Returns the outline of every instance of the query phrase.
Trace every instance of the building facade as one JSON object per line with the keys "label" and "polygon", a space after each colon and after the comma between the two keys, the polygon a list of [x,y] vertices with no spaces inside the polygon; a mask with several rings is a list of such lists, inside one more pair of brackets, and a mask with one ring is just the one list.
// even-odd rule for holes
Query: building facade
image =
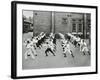
{"label": "building facade", "polygon": [[90,35],[91,21],[91,14],[87,13],[77,13],[67,12],[63,12],[47,11],[33,11],[33,22],[34,24],[33,29],[33,33],[37,33],[44,32],[48,33],[51,32],[55,33],[59,33],[59,32],[64,34],[67,33],[71,33],[73,34],[82,36],[84,38],[88,38],[86,37]]}

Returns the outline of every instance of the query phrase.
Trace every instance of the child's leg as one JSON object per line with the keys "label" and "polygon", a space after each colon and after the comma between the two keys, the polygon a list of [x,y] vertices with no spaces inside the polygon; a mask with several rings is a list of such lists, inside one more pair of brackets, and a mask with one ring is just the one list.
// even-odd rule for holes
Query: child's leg
{"label": "child's leg", "polygon": [[32,47],[32,52],[33,52],[35,56],[37,56],[36,49],[35,51],[34,47]]}
{"label": "child's leg", "polygon": [[35,57],[32,52],[31,50],[30,54],[33,60],[34,58],[35,60]]}
{"label": "child's leg", "polygon": [[74,59],[74,56],[72,50],[68,50],[68,51],[71,55]]}
{"label": "child's leg", "polygon": [[35,48],[36,51],[36,45],[35,43],[33,47]]}
{"label": "child's leg", "polygon": [[88,50],[88,54],[91,55],[89,51]]}
{"label": "child's leg", "polygon": [[55,56],[54,52],[51,50],[51,48],[48,50]]}
{"label": "child's leg", "polygon": [[82,51],[82,45],[80,45],[80,51]]}
{"label": "child's leg", "polygon": [[48,53],[48,49],[46,49],[45,52],[46,56],[48,56],[47,51]]}
{"label": "child's leg", "polygon": [[82,51],[83,55],[85,55],[85,48],[83,46]]}
{"label": "child's leg", "polygon": [[85,55],[85,52],[83,50],[83,55]]}
{"label": "child's leg", "polygon": [[63,52],[64,57],[67,57],[65,52],[64,54]]}
{"label": "child's leg", "polygon": [[63,53],[64,57],[68,57],[66,55],[66,49],[63,48]]}
{"label": "child's leg", "polygon": [[29,58],[27,56],[29,51],[27,50],[24,55],[26,60],[27,59]]}
{"label": "child's leg", "polygon": [[86,47],[86,52],[90,55],[89,49]]}

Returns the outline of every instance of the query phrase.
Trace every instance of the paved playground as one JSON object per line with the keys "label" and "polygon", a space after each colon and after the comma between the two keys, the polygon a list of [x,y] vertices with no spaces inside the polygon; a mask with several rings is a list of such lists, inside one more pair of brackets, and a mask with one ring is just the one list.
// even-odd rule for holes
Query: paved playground
{"label": "paved playground", "polygon": [[[54,56],[51,54],[48,55],[50,56],[45,56],[45,50],[44,48],[40,49],[37,49],[36,52],[38,53],[34,60],[29,56],[30,57],[26,60],[25,61],[24,54],[26,50],[27,50],[23,44],[22,47],[22,68],[25,69],[35,69],[50,68],[56,68],[71,67],[79,67],[90,66],[91,64],[90,65],[91,61],[91,55],[85,54],[87,55],[83,55],[80,51],[79,48],[76,48],[70,43],[71,50],[73,51],[73,55],[76,57],[72,58],[72,57],[69,53],[65,53],[67,54],[67,57],[63,57],[61,45],[60,44],[58,39],[57,42],[57,46],[56,44],[57,49],[56,54],[55,52],[56,56]],[[23,41],[28,38],[31,38],[33,34],[31,33],[33,32],[31,32],[23,34]],[[87,44],[89,43],[88,39],[87,41],[86,39]]]}

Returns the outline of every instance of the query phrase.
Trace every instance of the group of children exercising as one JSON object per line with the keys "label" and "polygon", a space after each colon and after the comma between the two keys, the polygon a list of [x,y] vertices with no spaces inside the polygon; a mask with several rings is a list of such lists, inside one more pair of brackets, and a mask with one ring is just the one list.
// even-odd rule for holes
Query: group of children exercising
{"label": "group of children exercising", "polygon": [[[53,56],[56,56],[55,51],[56,53],[57,48],[56,50],[56,44],[57,46],[56,40],[57,40],[55,35],[57,34],[51,33],[47,36],[46,33],[42,32],[37,36],[35,36],[31,38],[24,41],[24,45],[26,49],[27,49],[25,53],[24,52],[25,59],[28,59],[28,56],[31,56],[33,60],[34,59],[35,59],[36,56],[38,56],[38,54],[36,50],[37,48],[40,49],[45,48],[45,52],[44,52],[46,57],[47,56],[51,53]],[[72,50],[71,49],[70,44],[73,44],[75,48],[78,47],[80,48],[80,52],[82,52],[84,56],[87,52],[90,56],[90,52],[86,43],[84,39],[82,39],[79,37],[77,37],[70,33],[66,33],[66,34],[67,35],[65,39],[65,35],[61,34],[63,33],[58,33],[58,34],[60,37],[59,41],[62,48],[63,53],[62,51],[62,53],[64,57],[67,57],[66,53],[68,52],[72,57],[73,59],[75,57]]]}

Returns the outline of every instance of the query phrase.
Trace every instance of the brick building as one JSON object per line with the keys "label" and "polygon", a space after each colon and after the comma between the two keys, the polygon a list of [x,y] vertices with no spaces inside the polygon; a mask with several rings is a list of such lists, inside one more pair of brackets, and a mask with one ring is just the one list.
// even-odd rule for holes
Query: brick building
{"label": "brick building", "polygon": [[64,12],[60,12],[44,11],[33,11],[33,24],[34,22],[33,30],[34,28],[33,32],[36,33],[45,32],[47,33],[52,32],[56,33],[60,32],[64,34],[69,32],[73,34],[77,35],[77,34],[83,37],[84,38],[88,38],[86,37],[90,35],[90,31],[91,25],[90,23],[91,19],[90,20],[91,14],[83,13],[76,13]]}

